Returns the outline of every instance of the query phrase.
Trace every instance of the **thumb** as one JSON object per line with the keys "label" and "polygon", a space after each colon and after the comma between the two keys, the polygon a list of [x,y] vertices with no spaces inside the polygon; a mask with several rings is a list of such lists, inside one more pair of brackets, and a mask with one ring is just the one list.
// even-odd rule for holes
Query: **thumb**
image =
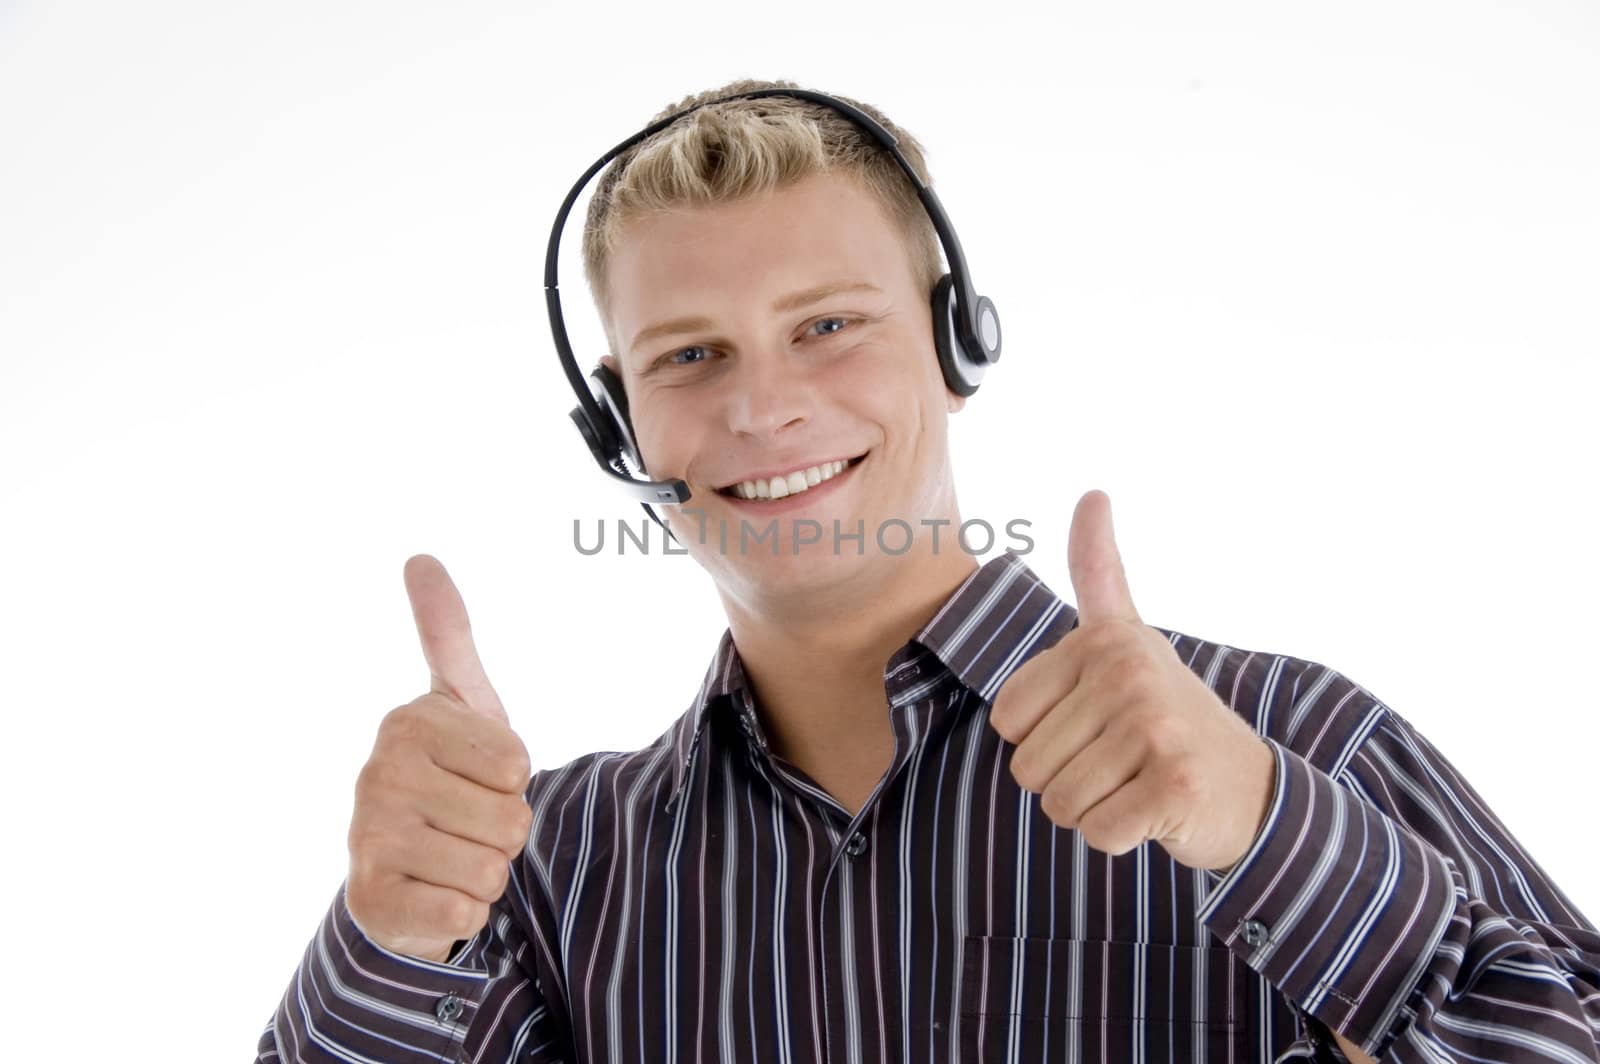
{"label": "thumb", "polygon": [[424,656],[430,669],[432,691],[456,698],[473,711],[510,723],[508,717],[482,666],[473,642],[468,616],[461,596],[442,564],[430,555],[420,554],[409,558],[404,567],[404,578]]}
{"label": "thumb", "polygon": [[1094,490],[1087,493],[1079,500],[1073,516],[1069,537],[1068,557],[1071,580],[1077,598],[1080,624],[1119,619],[1141,622],[1132,600],[1121,558],[1114,538],[1109,497],[1104,491]]}

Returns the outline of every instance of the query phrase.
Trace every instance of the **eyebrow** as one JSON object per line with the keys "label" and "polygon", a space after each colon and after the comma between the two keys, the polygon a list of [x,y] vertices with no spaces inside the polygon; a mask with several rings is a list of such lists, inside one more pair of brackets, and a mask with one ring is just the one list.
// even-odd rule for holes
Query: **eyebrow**
{"label": "eyebrow", "polygon": [[[799,309],[835,295],[858,292],[883,293],[877,286],[864,282],[839,281],[826,283],[791,293],[781,297],[772,304],[772,312],[779,313]],[[636,350],[645,342],[676,334],[713,328],[715,323],[705,316],[693,316],[674,319],[652,325],[642,330],[634,338],[628,350]]]}

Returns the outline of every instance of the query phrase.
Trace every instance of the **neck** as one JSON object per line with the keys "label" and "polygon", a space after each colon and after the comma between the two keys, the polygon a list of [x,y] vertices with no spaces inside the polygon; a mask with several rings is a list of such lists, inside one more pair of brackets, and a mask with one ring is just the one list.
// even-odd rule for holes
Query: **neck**
{"label": "neck", "polygon": [[770,597],[759,594],[739,598],[723,590],[722,597],[732,634],[773,753],[798,766],[845,801],[845,796],[828,783],[828,775],[844,790],[860,792],[869,779],[874,785],[894,753],[883,675],[890,657],[918,632],[979,564],[962,550],[932,550],[922,544],[900,557],[881,555],[868,572],[856,573],[838,585]]}

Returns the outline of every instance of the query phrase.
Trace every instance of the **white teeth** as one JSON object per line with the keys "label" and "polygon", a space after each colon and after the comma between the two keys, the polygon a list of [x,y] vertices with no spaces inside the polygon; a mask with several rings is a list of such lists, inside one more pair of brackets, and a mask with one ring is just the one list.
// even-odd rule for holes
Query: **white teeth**
{"label": "white teeth", "polygon": [[751,481],[740,482],[732,487],[731,492],[742,499],[778,499],[805,491],[836,476],[846,468],[848,463],[844,460],[836,460],[783,475]]}

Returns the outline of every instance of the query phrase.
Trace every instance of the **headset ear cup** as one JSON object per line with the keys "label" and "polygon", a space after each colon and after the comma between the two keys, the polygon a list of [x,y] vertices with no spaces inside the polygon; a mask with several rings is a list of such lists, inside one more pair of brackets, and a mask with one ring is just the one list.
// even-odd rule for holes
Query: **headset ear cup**
{"label": "headset ear cup", "polygon": [[957,315],[952,275],[945,273],[934,286],[931,301],[933,333],[937,355],[945,382],[951,391],[964,397],[973,395],[978,389],[986,365],[970,358],[961,341],[957,326]]}
{"label": "headset ear cup", "polygon": [[623,382],[609,367],[602,364],[591,373],[592,388],[598,404],[609,422],[605,427],[611,434],[614,442],[612,453],[619,454],[629,467],[621,472],[636,471],[645,472],[632,428],[627,398]]}
{"label": "headset ear cup", "polygon": [[608,468],[615,468],[617,449],[614,438],[608,436],[605,427],[596,425],[583,405],[579,404],[572,409],[569,415],[591,452],[600,463]]}

